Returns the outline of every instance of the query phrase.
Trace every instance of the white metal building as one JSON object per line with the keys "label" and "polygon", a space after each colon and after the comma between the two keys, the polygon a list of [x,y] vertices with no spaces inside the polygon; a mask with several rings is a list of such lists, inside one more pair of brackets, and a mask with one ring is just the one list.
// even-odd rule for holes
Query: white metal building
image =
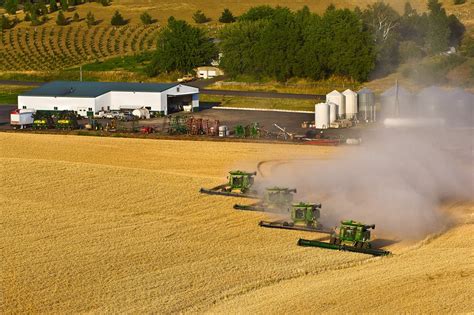
{"label": "white metal building", "polygon": [[199,107],[199,88],[177,83],[165,83],[161,84],[147,83],[90,82],[66,81],[53,81],[18,96],[18,108],[51,111],[73,111],[82,116],[90,116],[100,111],[125,110],[131,110],[139,108],[146,108],[150,111],[165,114],[181,110],[187,105],[191,105],[194,111]]}
{"label": "white metal building", "polygon": [[224,75],[224,73],[220,68],[212,66],[201,66],[203,67],[199,67],[196,69],[197,77],[199,78],[204,79],[215,78],[213,77]]}

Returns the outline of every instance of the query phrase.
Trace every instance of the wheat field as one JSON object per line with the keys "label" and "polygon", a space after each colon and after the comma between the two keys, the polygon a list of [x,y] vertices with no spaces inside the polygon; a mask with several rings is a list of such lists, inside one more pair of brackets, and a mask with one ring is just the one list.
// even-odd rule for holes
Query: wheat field
{"label": "wheat field", "polygon": [[257,222],[267,216],[260,213],[240,213],[231,208],[238,199],[198,194],[199,187],[208,187],[221,183],[227,171],[234,168],[254,170],[258,161],[275,158],[291,159],[304,157],[327,159],[336,157],[344,149],[289,145],[129,139],[11,133],[0,133],[0,215],[1,235],[0,313],[72,313],[79,312],[112,313],[120,312],[135,313],[287,313],[297,311],[302,313],[407,312],[469,312],[474,310],[473,291],[474,271],[473,256],[474,208],[472,204],[452,203],[444,209],[459,217],[460,224],[441,234],[430,236],[422,241],[405,241],[385,247],[396,254],[390,257],[376,258],[360,254],[297,247],[296,242],[299,237],[314,238],[318,234],[258,228]]}

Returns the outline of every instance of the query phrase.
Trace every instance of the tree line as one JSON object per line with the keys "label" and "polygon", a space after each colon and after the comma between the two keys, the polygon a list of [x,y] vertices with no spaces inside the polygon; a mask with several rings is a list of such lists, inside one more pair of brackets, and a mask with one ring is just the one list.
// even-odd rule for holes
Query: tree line
{"label": "tree line", "polygon": [[[271,78],[282,81],[295,77],[317,80],[327,78],[334,75],[347,77],[359,81],[366,81],[370,75],[386,74],[391,72],[402,62],[444,52],[451,46],[458,46],[465,31],[464,25],[453,15],[447,15],[439,0],[428,0],[426,13],[420,14],[407,3],[402,16],[388,4],[380,1],[373,4],[362,10],[358,7],[353,10],[339,9],[332,5],[321,15],[313,13],[306,6],[297,11],[282,7],[259,6],[251,8],[237,18],[226,8],[220,18],[227,17],[228,24],[218,33],[219,45],[214,45],[203,31],[184,22],[173,19],[159,37],[156,57],[150,66],[150,74],[175,71],[182,72],[190,72],[195,67],[208,64],[220,51],[223,55],[220,65],[226,73],[232,77],[247,75],[256,79]],[[194,15],[195,20],[204,21],[206,16],[200,10]],[[191,34],[199,34],[195,40],[191,39]],[[180,30],[176,30],[179,21]],[[200,54],[198,59],[195,54]]]}

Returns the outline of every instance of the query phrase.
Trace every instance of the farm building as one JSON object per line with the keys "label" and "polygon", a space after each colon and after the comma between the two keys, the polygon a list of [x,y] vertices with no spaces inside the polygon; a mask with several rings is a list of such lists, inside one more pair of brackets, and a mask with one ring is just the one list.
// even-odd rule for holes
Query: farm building
{"label": "farm building", "polygon": [[203,67],[199,67],[196,69],[197,77],[203,79],[208,79],[213,78],[217,76],[224,75],[224,73],[220,68],[212,66],[201,66]]}
{"label": "farm building", "polygon": [[199,108],[199,88],[177,83],[165,83],[161,84],[147,83],[90,82],[66,81],[53,81],[18,96],[18,108],[51,111],[74,111],[78,114],[85,117],[101,111],[110,111],[131,110],[139,108],[146,108],[152,112],[167,114],[181,110],[186,106],[190,106],[194,109]]}

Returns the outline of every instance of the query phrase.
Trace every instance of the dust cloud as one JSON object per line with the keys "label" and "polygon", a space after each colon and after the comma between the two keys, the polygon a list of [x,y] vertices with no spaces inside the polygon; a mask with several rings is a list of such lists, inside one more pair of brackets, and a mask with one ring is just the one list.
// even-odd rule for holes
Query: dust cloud
{"label": "dust cloud", "polygon": [[[440,210],[440,204],[450,200],[474,200],[473,143],[473,108],[472,95],[462,102],[458,101],[441,103],[433,101],[449,99],[444,90],[438,88],[439,95],[430,94],[430,100],[418,95],[410,100],[417,108],[417,113],[394,118],[416,120],[424,117],[424,107],[429,109],[430,118],[444,121],[444,126],[435,125],[431,127],[424,123],[422,127],[412,127],[384,128],[382,121],[377,128],[365,131],[363,135],[364,143],[358,147],[343,147],[341,155],[331,160],[309,160],[303,157],[299,160],[282,162],[273,168],[271,176],[267,177],[260,183],[260,187],[276,185],[299,189],[295,201],[322,202],[321,222],[328,227],[336,226],[343,219],[352,219],[376,225],[376,233],[402,239],[419,239],[430,233],[439,232],[454,223],[449,214]],[[449,109],[458,111],[461,102],[464,107],[463,115],[457,115]]]}

